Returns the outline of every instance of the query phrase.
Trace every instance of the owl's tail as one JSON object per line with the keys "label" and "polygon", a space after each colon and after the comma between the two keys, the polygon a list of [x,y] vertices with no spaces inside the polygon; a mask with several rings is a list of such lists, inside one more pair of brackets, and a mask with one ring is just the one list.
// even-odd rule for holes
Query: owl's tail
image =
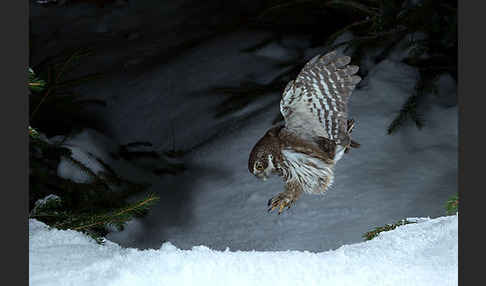
{"label": "owl's tail", "polygon": [[[351,143],[347,146],[346,147],[344,152],[347,153],[348,153],[350,148],[359,148],[361,144],[351,139],[350,142]],[[348,134],[352,134],[351,133],[355,126],[355,122],[354,119],[349,119],[347,122],[347,130]]]}

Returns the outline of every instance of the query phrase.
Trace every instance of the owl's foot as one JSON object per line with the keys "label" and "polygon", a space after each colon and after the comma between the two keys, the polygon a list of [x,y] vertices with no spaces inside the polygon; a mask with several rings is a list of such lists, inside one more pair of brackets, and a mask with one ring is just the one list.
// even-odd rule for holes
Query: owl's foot
{"label": "owl's foot", "polygon": [[295,202],[297,200],[297,196],[291,193],[287,192],[283,192],[269,200],[267,205],[269,206],[268,211],[269,212],[271,212],[278,207],[278,213],[279,215],[283,212],[285,208],[289,209]]}

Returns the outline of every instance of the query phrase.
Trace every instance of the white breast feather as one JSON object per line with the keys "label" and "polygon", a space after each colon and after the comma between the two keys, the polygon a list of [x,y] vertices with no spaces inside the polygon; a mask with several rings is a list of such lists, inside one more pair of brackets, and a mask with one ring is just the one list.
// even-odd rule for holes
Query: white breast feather
{"label": "white breast feather", "polygon": [[333,165],[327,164],[321,160],[310,156],[287,149],[282,151],[283,156],[287,159],[284,161],[287,166],[284,170],[284,174],[288,181],[297,180],[302,187],[305,193],[314,194],[323,194],[325,190],[324,186],[326,181],[328,181],[327,186],[331,186],[334,178],[332,169]]}

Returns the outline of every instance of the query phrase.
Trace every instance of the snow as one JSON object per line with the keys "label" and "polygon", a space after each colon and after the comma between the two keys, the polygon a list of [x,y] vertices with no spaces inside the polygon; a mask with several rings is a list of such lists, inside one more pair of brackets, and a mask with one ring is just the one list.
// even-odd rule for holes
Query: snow
{"label": "snow", "polygon": [[182,250],[170,242],[163,243],[157,249],[139,250],[131,248],[125,249],[110,241],[100,245],[82,233],[69,230],[50,229],[44,224],[33,219],[29,220],[29,274],[31,286],[57,285],[96,286],[148,285],[152,286],[163,285],[245,285],[343,285],[377,286],[381,285],[408,286],[431,285],[458,285],[458,215],[430,219],[417,219],[418,223],[401,226],[391,231],[382,233],[374,239],[369,241],[343,246],[333,251],[318,252],[300,251],[233,251],[229,249],[222,251],[213,250],[205,246],[195,246],[190,250]]}
{"label": "snow", "polygon": [[[278,216],[266,212],[266,201],[283,190],[283,182],[275,176],[263,183],[248,173],[247,162],[250,149],[271,125],[279,110],[279,93],[270,94],[240,111],[224,118],[214,118],[214,110],[224,97],[209,91],[216,86],[234,86],[247,79],[267,82],[284,70],[276,64],[296,58],[295,46],[309,59],[322,51],[321,47],[309,48],[309,39],[284,37],[281,44],[268,44],[252,54],[241,52],[269,37],[268,33],[241,30],[208,38],[196,46],[182,49],[168,59],[168,51],[188,40],[193,40],[200,31],[184,34],[172,27],[190,17],[180,12],[187,6],[170,2],[152,9],[148,1],[139,1],[121,9],[105,10],[94,16],[93,10],[67,7],[63,10],[32,8],[33,32],[38,37],[36,62],[48,51],[54,55],[62,47],[80,45],[83,41],[99,43],[96,56],[86,60],[83,73],[96,71],[107,74],[106,80],[92,83],[78,93],[107,101],[107,108],[91,110],[90,116],[103,119],[105,134],[87,129],[65,141],[78,158],[96,173],[104,170],[92,157],[100,158],[125,179],[152,182],[150,190],[162,197],[145,218],[131,220],[123,232],[111,232],[104,246],[96,245],[90,238],[73,231],[48,230],[41,222],[30,220],[29,244],[31,285],[238,285],[270,284],[301,285],[457,285],[457,216],[444,217],[446,200],[457,192],[457,128],[456,83],[449,75],[439,78],[439,96],[427,95],[421,107],[425,123],[421,130],[408,123],[393,135],[387,135],[386,130],[414,89],[418,74],[417,70],[401,62],[405,52],[397,50],[388,58],[375,64],[373,60],[380,51],[369,51],[360,66],[368,72],[350,99],[350,116],[357,121],[352,137],[362,145],[344,155],[337,165],[333,186],[322,196],[303,195],[291,209]],[[115,159],[109,154],[117,152],[119,144],[148,140],[158,152],[173,148],[191,151],[180,159],[186,168],[183,173],[159,177],[151,173],[150,166]],[[418,223],[402,226],[365,243],[361,235],[375,228],[408,217],[434,217],[430,219],[417,218]],[[65,162],[58,169],[60,175],[80,181],[88,180]],[[172,25],[158,25],[159,19],[174,13]],[[194,11],[204,6],[200,15],[213,8],[199,2]],[[120,28],[117,23],[122,13],[127,13]],[[75,21],[81,11],[89,16]],[[61,36],[48,36],[55,29]],[[353,35],[345,34],[339,40],[347,39]]]}
{"label": "snow", "polygon": [[[361,235],[372,228],[413,216],[436,217],[445,214],[444,203],[457,192],[457,126],[456,85],[450,76],[440,77],[439,96],[427,95],[421,107],[425,123],[421,131],[411,124],[406,124],[395,135],[387,135],[386,130],[412,92],[418,76],[418,71],[393,57],[375,64],[367,63],[368,74],[352,95],[350,102],[350,117],[357,121],[352,137],[362,145],[343,157],[336,166],[333,186],[322,196],[303,195],[291,209],[278,216],[266,212],[266,203],[272,197],[283,191],[283,182],[275,176],[264,182],[258,180],[247,171],[248,156],[252,147],[271,125],[279,110],[279,94],[271,94],[234,115],[223,118],[214,118],[211,110],[220,100],[208,94],[207,88],[216,85],[232,85],[251,75],[264,82],[279,73],[272,64],[272,50],[279,56],[285,57],[284,47],[273,44],[264,47],[255,55],[239,52],[243,48],[254,45],[264,38],[265,34],[240,31],[206,42],[175,59],[128,81],[117,99],[110,100],[113,86],[108,83],[98,86],[91,94],[98,94],[108,101],[108,109],[103,111],[110,131],[105,135],[92,130],[86,130],[66,140],[65,145],[76,147],[78,160],[90,165],[95,173],[101,171],[98,162],[90,160],[90,154],[99,158],[126,179],[153,184],[149,191],[157,193],[162,199],[152,208],[147,217],[130,221],[124,231],[110,233],[107,238],[125,247],[156,248],[163,241],[171,241],[183,250],[202,244],[221,251],[228,247],[239,250],[277,251],[286,249],[319,252],[362,241]],[[148,141],[154,144],[154,149],[161,151],[176,142],[176,148],[191,148],[191,152],[179,159],[187,169],[176,175],[154,176],[149,167],[113,159],[110,155],[118,150],[120,144],[134,141]],[[59,167],[60,175],[77,178],[69,164]],[[314,49],[305,51],[309,58],[320,52]],[[227,73],[237,65],[239,73]],[[159,90],[167,90],[161,98]],[[188,75],[179,79],[173,75]],[[154,166],[161,162],[148,162]],[[221,51],[220,47],[231,47]]]}
{"label": "snow", "polygon": [[35,202],[34,207],[31,211],[31,212],[29,213],[34,214],[40,209],[44,208],[47,204],[54,203],[58,204],[59,203],[62,201],[60,197],[56,195],[50,194],[45,197],[41,199],[39,199]]}
{"label": "snow", "polygon": [[[323,196],[303,195],[292,208],[279,216],[266,213],[266,203],[272,197],[283,191],[283,182],[275,176],[264,182],[258,180],[247,171],[247,160],[251,148],[270,126],[279,111],[278,102],[260,102],[262,107],[260,113],[252,113],[247,119],[231,123],[231,128],[225,128],[223,135],[196,149],[184,158],[185,172],[176,176],[165,176],[153,182],[151,190],[159,194],[162,200],[153,208],[146,218],[131,221],[123,232],[109,234],[108,238],[124,246],[143,248],[157,247],[162,240],[171,241],[183,249],[190,249],[193,245],[203,244],[222,251],[226,247],[239,250],[306,250],[318,252],[337,248],[344,244],[359,242],[363,233],[374,227],[395,222],[405,217],[418,216],[438,217],[445,214],[444,205],[448,198],[457,192],[457,106],[441,105],[443,89],[438,90],[441,96],[428,96],[423,110],[425,125],[420,131],[412,124],[406,124],[396,134],[387,135],[386,130],[412,92],[418,75],[417,70],[403,63],[387,59],[371,67],[368,75],[358,89],[354,92],[350,101],[350,117],[355,119],[357,124],[352,137],[362,146],[345,155],[337,164],[333,186]],[[444,96],[455,95],[448,86]]]}
{"label": "snow", "polygon": [[[95,179],[92,175],[83,171],[80,166],[77,165],[70,160],[63,156],[60,160],[57,171],[57,175],[62,178],[69,179],[77,183],[92,183]],[[67,148],[72,151],[70,157],[78,162],[80,162],[85,166],[91,170],[95,174],[99,174],[106,171],[102,164],[98,162],[96,157],[84,152],[81,148],[74,146],[63,145],[61,146]]]}

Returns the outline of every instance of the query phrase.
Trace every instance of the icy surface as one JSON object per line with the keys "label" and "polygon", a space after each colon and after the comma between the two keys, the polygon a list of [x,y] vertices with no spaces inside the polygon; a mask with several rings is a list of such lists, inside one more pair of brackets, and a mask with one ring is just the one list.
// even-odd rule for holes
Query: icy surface
{"label": "icy surface", "polygon": [[93,240],[78,232],[48,229],[46,225],[35,220],[29,220],[29,277],[31,286],[58,285],[122,286],[127,285],[148,286],[167,285],[242,285],[246,286],[253,285],[351,285],[370,286],[389,285],[399,286],[440,285],[458,285],[458,215],[427,220],[422,219],[419,223],[401,226],[394,230],[382,233],[373,240],[356,244],[343,246],[336,250],[324,252],[292,251],[265,252],[251,251],[217,251],[204,246],[196,246],[189,250],[181,250],[169,242],[164,243],[157,249],[145,250],[125,249],[109,241],[102,245],[97,245]]}

